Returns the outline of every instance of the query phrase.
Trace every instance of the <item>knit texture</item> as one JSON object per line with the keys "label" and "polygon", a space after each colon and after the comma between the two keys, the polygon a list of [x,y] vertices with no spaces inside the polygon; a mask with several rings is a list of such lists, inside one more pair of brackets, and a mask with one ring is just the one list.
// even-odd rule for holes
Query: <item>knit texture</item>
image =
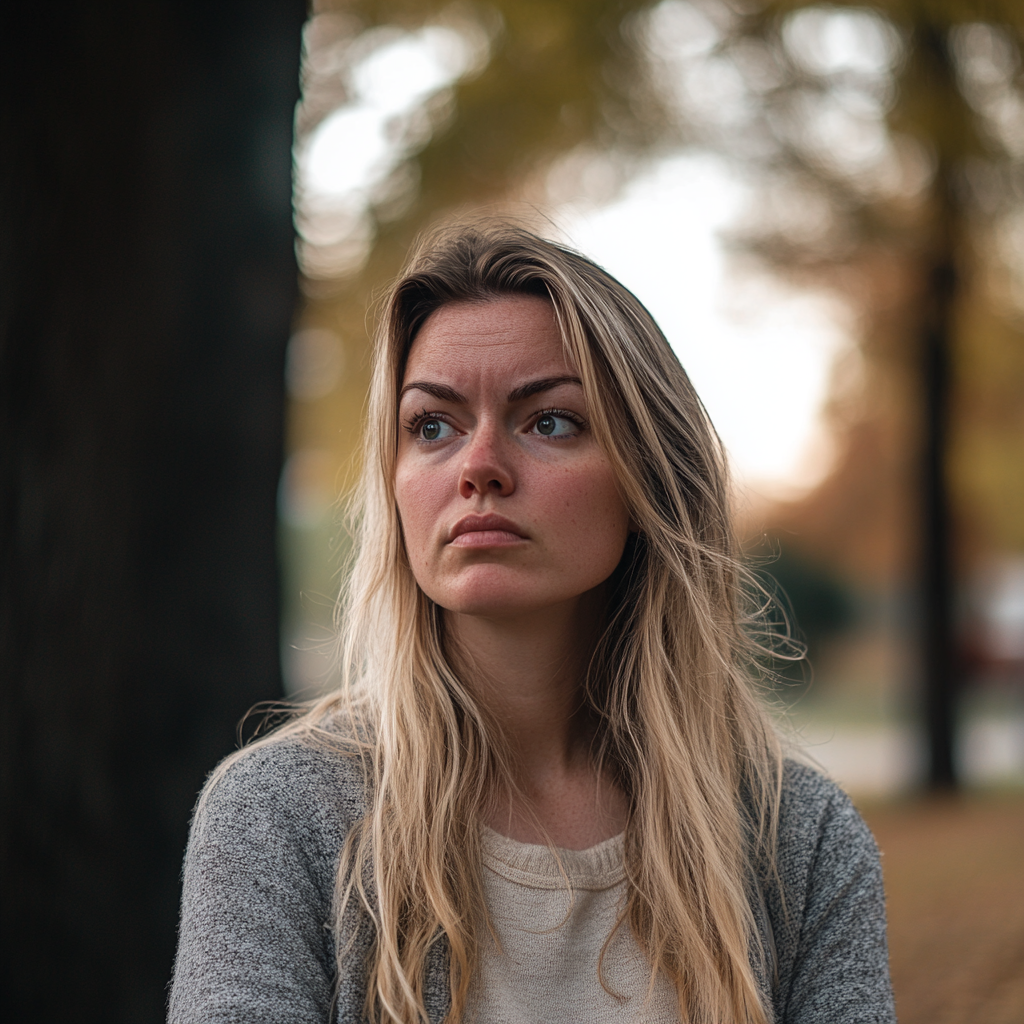
{"label": "knit texture", "polygon": [[[340,850],[351,827],[366,811],[364,780],[360,762],[295,739],[284,739],[246,751],[206,792],[194,819],[185,860],[179,945],[169,1004],[169,1024],[348,1024],[362,1021],[369,931],[364,922],[349,921],[352,940],[338,969],[332,924],[336,875]],[[777,861],[785,902],[774,879],[766,875],[751,897],[760,937],[771,962],[758,970],[777,1024],[886,1024],[896,1021],[888,971],[884,902],[879,856],[872,835],[844,793],[812,769],[787,761],[783,782]],[[433,949],[424,981],[430,1024],[443,1022],[449,1006],[444,943]]]}
{"label": "knit texture", "polygon": [[[599,1021],[603,1024],[673,1024],[679,1020],[675,987],[661,975],[648,1000],[651,971],[627,924],[616,928],[627,894],[621,834],[586,850],[558,850],[514,841],[482,827],[485,900],[500,946],[482,931],[480,967],[470,996],[469,1021],[490,1024],[572,1024],[577,1021]],[[604,953],[599,980],[598,968],[608,935],[614,935]]]}

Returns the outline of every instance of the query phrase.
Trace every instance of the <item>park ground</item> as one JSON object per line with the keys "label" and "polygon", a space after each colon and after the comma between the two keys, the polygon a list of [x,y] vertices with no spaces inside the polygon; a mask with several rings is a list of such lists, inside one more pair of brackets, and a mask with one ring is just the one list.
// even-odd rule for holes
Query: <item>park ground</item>
{"label": "park ground", "polygon": [[891,966],[899,1024],[1022,1024],[1024,1020],[1024,792],[1018,790],[969,793],[956,797],[862,803],[861,808],[881,847],[888,903]]}

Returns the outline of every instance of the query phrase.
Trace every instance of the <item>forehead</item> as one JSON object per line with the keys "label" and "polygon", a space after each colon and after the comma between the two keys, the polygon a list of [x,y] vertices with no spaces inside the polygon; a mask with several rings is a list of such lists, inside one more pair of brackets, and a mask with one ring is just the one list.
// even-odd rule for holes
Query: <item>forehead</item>
{"label": "forehead", "polygon": [[406,365],[405,376],[418,375],[425,370],[449,373],[475,369],[516,374],[533,370],[571,370],[551,304],[544,299],[532,296],[518,295],[471,303],[462,302],[446,304],[435,311],[426,321],[413,342]]}

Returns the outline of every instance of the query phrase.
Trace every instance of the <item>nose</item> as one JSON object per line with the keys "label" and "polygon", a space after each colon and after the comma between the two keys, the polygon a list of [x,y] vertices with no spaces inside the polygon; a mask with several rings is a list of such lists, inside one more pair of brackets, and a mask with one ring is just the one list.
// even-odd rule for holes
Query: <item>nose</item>
{"label": "nose", "polygon": [[515,490],[515,480],[510,461],[510,454],[498,427],[480,424],[473,433],[467,445],[463,450],[463,460],[460,473],[459,492],[463,498],[491,495],[505,497]]}

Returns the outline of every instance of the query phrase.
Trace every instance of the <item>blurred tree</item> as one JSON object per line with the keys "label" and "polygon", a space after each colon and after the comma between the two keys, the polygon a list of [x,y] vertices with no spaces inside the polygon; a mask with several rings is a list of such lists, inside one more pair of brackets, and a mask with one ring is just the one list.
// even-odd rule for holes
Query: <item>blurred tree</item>
{"label": "blurred tree", "polygon": [[237,721],[256,700],[280,696],[274,506],[282,449],[284,351],[296,292],[289,176],[293,112],[297,96],[302,0],[251,0],[208,5],[190,0],[71,1],[55,4],[8,4],[0,17],[0,451],[0,650],[2,761],[3,968],[0,1011],[8,1021],[162,1022],[174,947],[180,867],[191,808],[205,773],[233,746]]}
{"label": "blurred tree", "polygon": [[[855,548],[866,531],[851,519],[894,512],[881,487],[883,466],[905,475],[913,464],[894,442],[916,440],[920,453],[918,512],[902,519],[919,546],[924,708],[929,744],[929,783],[939,789],[957,784],[954,735],[958,670],[954,517],[976,524],[968,540],[1013,547],[1021,543],[1019,527],[1005,520],[1021,482],[1023,370],[1021,308],[993,301],[993,243],[1021,201],[1024,9],[1009,0],[872,0],[846,5],[770,0],[731,7],[731,18],[711,2],[694,4],[723,28],[708,60],[739,84],[730,118],[705,117],[705,141],[754,167],[764,183],[761,223],[741,240],[745,248],[797,280],[835,287],[862,307],[869,400],[877,415],[849,424],[847,454],[833,480],[812,501],[820,507],[830,492],[839,500],[832,548]],[[974,415],[953,419],[954,404]],[[954,423],[967,425],[954,441]]]}

